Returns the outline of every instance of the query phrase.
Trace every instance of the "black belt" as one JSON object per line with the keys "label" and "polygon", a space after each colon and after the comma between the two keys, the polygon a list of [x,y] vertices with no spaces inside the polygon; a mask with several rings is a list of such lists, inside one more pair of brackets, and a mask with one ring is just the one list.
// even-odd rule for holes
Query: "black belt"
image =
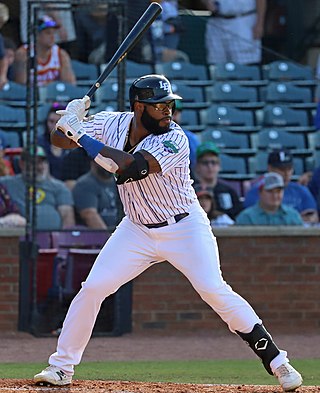
{"label": "black belt", "polygon": [[[142,224],[145,226],[150,229],[164,227],[169,225],[168,221],[164,221],[164,222],[153,224]],[[174,219],[176,223],[178,222],[189,215],[189,213],[182,213],[174,216]]]}
{"label": "black belt", "polygon": [[234,19],[236,18],[245,16],[256,13],[256,10],[252,10],[250,11],[249,11],[235,15],[226,15],[216,14],[212,14],[212,17],[227,19]]}

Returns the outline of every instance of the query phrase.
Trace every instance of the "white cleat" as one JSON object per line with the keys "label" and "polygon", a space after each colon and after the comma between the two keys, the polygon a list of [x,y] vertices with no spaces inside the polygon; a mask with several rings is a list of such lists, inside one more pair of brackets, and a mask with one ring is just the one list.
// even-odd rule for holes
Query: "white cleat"
{"label": "white cleat", "polygon": [[72,380],[72,376],[67,376],[61,369],[55,366],[51,365],[46,368],[38,374],[37,373],[34,377],[34,382],[38,385],[52,385],[61,386],[71,384]]}
{"label": "white cleat", "polygon": [[289,363],[284,363],[275,370],[274,373],[275,376],[278,380],[284,391],[287,392],[293,391],[302,385],[302,381],[303,381],[302,377],[299,372],[294,369]]}

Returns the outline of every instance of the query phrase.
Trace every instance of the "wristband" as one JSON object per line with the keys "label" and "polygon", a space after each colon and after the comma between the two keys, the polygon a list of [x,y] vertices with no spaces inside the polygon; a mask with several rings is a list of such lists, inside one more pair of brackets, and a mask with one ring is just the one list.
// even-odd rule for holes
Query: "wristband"
{"label": "wristband", "polygon": [[78,141],[78,142],[87,152],[93,159],[96,157],[105,145],[101,142],[93,138],[88,135],[83,135]]}

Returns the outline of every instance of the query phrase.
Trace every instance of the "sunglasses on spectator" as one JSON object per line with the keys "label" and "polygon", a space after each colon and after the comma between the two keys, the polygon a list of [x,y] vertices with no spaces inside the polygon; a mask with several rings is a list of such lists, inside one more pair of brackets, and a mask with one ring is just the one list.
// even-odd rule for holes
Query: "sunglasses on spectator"
{"label": "sunglasses on spectator", "polygon": [[219,165],[220,163],[220,161],[218,160],[202,160],[198,162],[202,165],[207,165],[205,166],[211,165],[216,166],[214,165]]}
{"label": "sunglasses on spectator", "polygon": [[162,111],[162,112],[168,108],[168,109],[172,110],[175,104],[175,102],[174,100],[169,102],[151,103],[147,105],[153,106],[153,108],[157,111]]}

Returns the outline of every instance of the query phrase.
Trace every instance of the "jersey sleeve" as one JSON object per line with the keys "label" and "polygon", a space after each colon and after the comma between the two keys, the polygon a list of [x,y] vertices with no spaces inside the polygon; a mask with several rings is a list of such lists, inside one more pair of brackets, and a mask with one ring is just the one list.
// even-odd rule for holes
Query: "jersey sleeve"
{"label": "jersey sleeve", "polygon": [[162,174],[165,174],[171,170],[176,167],[182,167],[189,164],[189,147],[188,140],[185,134],[181,130],[181,133],[171,132],[160,137],[154,138],[151,143],[146,146],[142,146],[142,149],[148,151],[158,162],[161,168]]}
{"label": "jersey sleeve", "polygon": [[128,112],[109,112],[103,111],[96,114],[88,121],[82,122],[82,125],[88,135],[93,138],[111,147],[117,147],[120,140],[123,139],[124,134],[127,133],[129,124],[132,117],[132,113]]}

